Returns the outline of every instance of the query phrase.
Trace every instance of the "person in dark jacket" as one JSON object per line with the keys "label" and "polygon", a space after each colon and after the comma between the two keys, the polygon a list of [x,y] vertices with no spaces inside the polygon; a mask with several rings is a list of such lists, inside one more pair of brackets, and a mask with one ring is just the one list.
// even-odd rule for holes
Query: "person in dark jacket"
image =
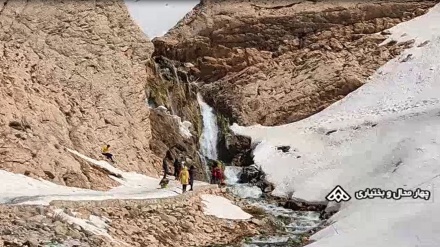
{"label": "person in dark jacket", "polygon": [[194,165],[191,165],[191,166],[189,170],[189,180],[190,190],[188,191],[193,191],[193,186],[195,178],[194,175],[195,177],[195,169]]}
{"label": "person in dark jacket", "polygon": [[164,159],[163,160],[163,164],[162,169],[163,167],[164,174],[163,178],[165,179],[166,177],[169,173],[169,169],[168,165],[166,161],[168,159],[172,159],[170,151],[168,150]]}
{"label": "person in dark jacket", "polygon": [[167,175],[169,172],[168,166],[165,159],[163,161],[163,169],[164,173],[163,178],[165,179]]}
{"label": "person in dark jacket", "polygon": [[176,158],[174,162],[174,175],[176,180],[179,180],[179,176],[181,169],[182,166],[178,159]]}

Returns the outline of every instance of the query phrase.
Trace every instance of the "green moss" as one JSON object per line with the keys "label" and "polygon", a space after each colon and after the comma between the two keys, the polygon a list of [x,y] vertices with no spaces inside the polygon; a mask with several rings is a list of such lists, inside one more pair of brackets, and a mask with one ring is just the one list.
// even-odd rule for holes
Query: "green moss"
{"label": "green moss", "polygon": [[223,136],[225,136],[230,133],[230,129],[229,128],[230,124],[230,120],[226,117],[220,114],[217,114],[217,122],[219,127],[219,131],[221,132]]}

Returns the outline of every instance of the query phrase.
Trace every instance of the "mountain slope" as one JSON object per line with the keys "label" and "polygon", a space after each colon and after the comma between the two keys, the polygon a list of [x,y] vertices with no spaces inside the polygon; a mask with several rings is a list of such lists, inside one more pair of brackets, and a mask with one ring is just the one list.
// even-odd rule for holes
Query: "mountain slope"
{"label": "mountain slope", "polygon": [[159,169],[158,159],[150,150],[151,129],[149,119],[149,110],[145,102],[145,88],[147,80],[146,63],[149,59],[153,48],[151,43],[131,20],[123,2],[119,1],[85,1],[81,2],[69,1],[61,3],[54,1],[4,1],[0,16],[0,39],[3,43],[0,47],[0,106],[0,151],[1,169],[47,179],[60,184],[85,188],[103,189],[115,184],[107,175],[74,157],[64,147],[76,150],[91,157],[101,158],[100,149],[104,143],[110,143],[119,168],[150,174],[156,174],[155,163]]}
{"label": "mountain slope", "polygon": [[[439,237],[436,233],[440,228],[437,210],[439,203],[433,199],[439,195],[434,188],[439,186],[440,117],[439,74],[440,64],[437,59],[440,54],[440,4],[425,15],[391,29],[392,35],[386,42],[404,42],[411,39],[415,39],[415,45],[399,57],[380,68],[365,85],[316,115],[293,124],[269,128],[260,126],[245,127],[233,126],[234,132],[252,137],[254,142],[260,142],[255,151],[255,160],[269,175],[269,180],[277,184],[276,193],[283,194],[294,192],[293,197],[314,201],[323,201],[336,185],[342,186],[352,197],[351,201],[343,203],[339,212],[331,218],[334,224],[319,232],[313,238],[318,241],[310,246],[328,247],[361,246],[438,246]],[[376,188],[394,191],[401,188],[415,192],[417,188],[430,191],[431,195],[429,200],[405,198],[398,200],[375,199],[355,200],[355,191]],[[290,145],[294,151],[287,154],[275,150],[276,145]]]}
{"label": "mountain slope", "polygon": [[163,37],[154,39],[155,50],[154,55],[162,56],[185,63],[192,63],[191,75],[202,84],[203,96],[217,111],[231,120],[243,125],[261,124],[268,126],[290,123],[307,117],[324,109],[328,106],[364,84],[367,78],[373,74],[376,69],[399,54],[408,44],[399,44],[391,43],[386,46],[378,46],[387,37],[383,31],[399,23],[423,14],[434,5],[435,1],[269,1],[229,1],[207,0],[195,9],[178,25]]}

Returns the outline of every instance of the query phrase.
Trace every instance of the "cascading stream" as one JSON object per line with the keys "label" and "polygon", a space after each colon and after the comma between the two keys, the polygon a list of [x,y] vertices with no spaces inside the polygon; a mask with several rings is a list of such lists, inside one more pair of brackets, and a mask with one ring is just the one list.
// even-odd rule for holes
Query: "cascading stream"
{"label": "cascading stream", "polygon": [[[279,207],[266,202],[262,197],[262,192],[259,187],[248,184],[239,184],[239,176],[242,170],[240,167],[227,166],[225,170],[226,182],[233,193],[238,196],[247,200],[255,206],[261,208],[266,212],[275,216],[281,216],[285,218],[283,225],[285,230],[284,234],[269,236],[256,236],[248,240],[247,243],[243,243],[241,247],[259,247],[284,246],[288,245],[293,241],[299,242],[299,236],[307,231],[316,227],[320,224],[319,213],[315,212],[297,212]],[[202,96],[198,93],[197,98],[203,120],[203,130],[199,141],[200,145],[200,150],[199,154],[201,159],[205,166],[205,170],[209,179],[210,176],[210,170],[206,159],[217,160],[218,156],[217,144],[218,142],[218,130],[217,119],[213,108],[204,102]]]}

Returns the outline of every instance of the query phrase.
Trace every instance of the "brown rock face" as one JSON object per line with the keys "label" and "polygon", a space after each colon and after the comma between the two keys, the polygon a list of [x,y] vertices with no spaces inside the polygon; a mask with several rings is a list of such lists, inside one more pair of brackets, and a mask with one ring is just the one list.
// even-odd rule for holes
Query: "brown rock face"
{"label": "brown rock face", "polygon": [[380,32],[399,23],[423,14],[434,5],[435,1],[302,1],[214,1],[205,1],[182,21],[180,25],[162,38],[158,38],[153,41],[156,49],[154,55],[161,55],[171,59],[193,64],[190,74],[206,83],[202,88],[205,99],[221,113],[239,124],[249,125],[258,123],[264,125],[276,125],[296,121],[316,113],[361,86],[376,69],[399,54],[408,44],[391,43],[384,46],[379,46],[387,37]]}
{"label": "brown rock face", "polygon": [[149,110],[145,102],[145,89],[147,81],[146,61],[151,57],[152,45],[133,23],[122,1],[66,1],[62,3],[55,1],[3,1],[0,7],[0,93],[0,168],[19,173],[45,178],[60,184],[87,188],[104,189],[113,184],[106,174],[77,159],[63,148],[69,148],[96,159],[102,159],[100,147],[109,142],[116,160],[116,166],[122,169],[156,175],[160,168],[159,160],[150,150],[149,145],[151,137]]}

